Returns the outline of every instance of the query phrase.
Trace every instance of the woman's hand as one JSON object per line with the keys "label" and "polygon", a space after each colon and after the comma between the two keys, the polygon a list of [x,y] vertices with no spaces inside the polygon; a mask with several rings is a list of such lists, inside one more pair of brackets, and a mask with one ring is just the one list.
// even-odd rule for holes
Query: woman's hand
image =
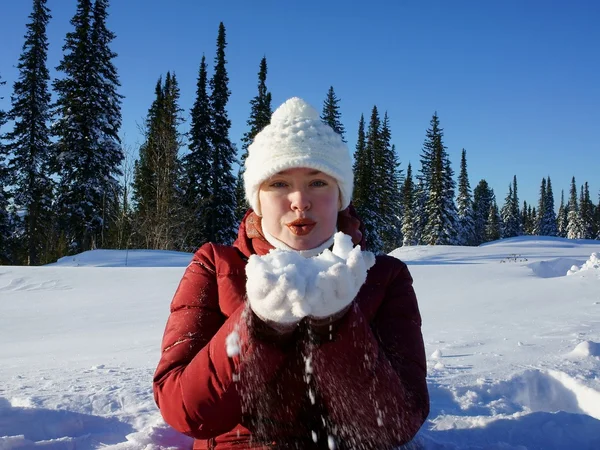
{"label": "woman's hand", "polygon": [[321,319],[336,315],[349,307],[366,279],[367,271],[375,264],[375,258],[372,252],[362,251],[358,245],[353,247],[351,237],[339,231],[334,237],[334,243],[332,251],[327,250],[312,258],[312,264],[318,269],[311,283],[307,286],[306,301],[310,310],[308,315],[312,318]]}
{"label": "woman's hand", "polygon": [[251,308],[258,317],[269,323],[285,329],[293,328],[304,317],[320,319],[336,315],[347,308],[356,296],[360,288],[366,279],[367,272],[375,262],[375,257],[371,252],[361,251],[359,246],[353,247],[350,237],[339,231],[335,236],[332,250],[326,250],[313,258],[304,258],[299,253],[274,249],[268,254],[261,257],[255,255],[251,256],[246,267],[248,300]]}

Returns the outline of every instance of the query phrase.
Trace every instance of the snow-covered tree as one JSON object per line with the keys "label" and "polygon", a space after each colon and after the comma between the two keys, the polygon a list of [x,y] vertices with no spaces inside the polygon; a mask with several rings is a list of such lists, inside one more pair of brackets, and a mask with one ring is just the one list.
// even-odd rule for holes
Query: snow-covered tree
{"label": "snow-covered tree", "polygon": [[407,172],[402,188],[402,211],[403,209],[402,222],[403,245],[408,246],[417,245],[418,243],[415,232],[415,188],[413,180],[411,163],[408,163]]}
{"label": "snow-covered tree", "polygon": [[457,214],[458,220],[458,243],[461,245],[474,245],[475,241],[475,229],[473,215],[473,203],[471,190],[467,172],[466,151],[462,148],[461,161],[461,166],[458,181]]}
{"label": "snow-covered tree", "polygon": [[243,179],[243,166],[248,154],[247,148],[252,142],[254,138],[263,128],[269,124],[272,113],[271,100],[271,94],[266,88],[267,66],[266,56],[261,61],[258,76],[258,93],[250,102],[251,108],[250,117],[246,124],[251,128],[244,135],[242,139],[243,144],[242,149],[241,165],[238,172],[236,188],[236,217],[237,221],[241,221],[249,206],[246,201]]}
{"label": "snow-covered tree", "polygon": [[495,200],[491,204],[488,216],[485,232],[486,236],[486,241],[494,241],[500,239],[501,235],[501,231],[500,226],[501,220]]}
{"label": "snow-covered tree", "polygon": [[57,100],[54,111],[56,118],[53,131],[57,137],[55,159],[59,178],[57,204],[63,229],[71,252],[86,250],[102,245],[104,232],[118,203],[120,167],[124,157],[119,141],[118,132],[121,124],[120,97],[116,92],[119,83],[112,60],[117,55],[108,48],[115,35],[107,30],[105,24],[108,2],[104,0],[96,0],[92,8],[92,0],[78,0],[76,13],[70,22],[75,29],[67,34],[63,48],[64,54],[57,70],[65,74],[63,78],[55,80],[54,84]]}
{"label": "snow-covered tree", "polygon": [[564,190],[561,190],[561,201],[558,212],[557,219],[557,235],[561,237],[567,237],[568,213],[568,208],[566,204],[565,206],[564,199]]}
{"label": "snow-covered tree", "polygon": [[45,0],[34,0],[22,52],[17,67],[20,76],[13,86],[12,107],[7,116],[14,122],[12,131],[6,134],[6,152],[11,155],[8,170],[14,208],[22,212],[19,222],[23,229],[18,233],[21,239],[20,245],[27,253],[20,256],[18,262],[33,265],[49,262],[45,259],[44,250],[50,241],[51,215],[53,196],[53,183],[50,176],[50,154],[51,144],[48,125],[50,114],[49,72],[46,64],[48,44],[46,28],[51,16]]}
{"label": "snow-covered tree", "polygon": [[181,170],[178,155],[182,143],[178,128],[181,122],[181,110],[178,104],[180,93],[176,76],[168,72],[164,82],[159,78],[155,90],[156,97],[149,110],[146,122],[146,138],[139,151],[140,157],[135,166],[134,184],[133,182],[138,241],[137,245],[147,248],[162,250],[180,248],[185,238],[182,234],[182,218],[181,197],[178,188]]}
{"label": "snow-covered tree", "polygon": [[211,122],[209,97],[207,91],[208,80],[206,60],[203,54],[201,61],[196,86],[196,97],[190,113],[191,121],[188,146],[189,152],[183,157],[182,162],[184,175],[183,182],[183,207],[185,211],[187,239],[183,247],[190,251],[208,241],[207,225],[209,221],[208,216],[209,212],[206,206],[211,196],[211,185],[210,181],[212,156],[210,142]]}
{"label": "snow-covered tree", "polygon": [[583,237],[586,239],[592,239],[595,237],[594,228],[594,205],[590,198],[588,182],[586,181],[581,188],[582,192],[580,200],[580,211],[582,223],[583,233]]}
{"label": "snow-covered tree", "polygon": [[594,226],[595,226],[594,230],[595,234],[594,239],[599,240],[600,240],[600,192],[598,198],[598,203],[595,208],[594,221]]}
{"label": "snow-covered tree", "polygon": [[550,177],[548,176],[545,193],[545,198],[543,204],[544,208],[543,213],[540,213],[541,217],[541,235],[550,236],[555,236],[558,234],[557,227],[556,215],[554,205],[554,198],[552,186]]}
{"label": "snow-covered tree", "polygon": [[353,171],[354,173],[353,204],[359,212],[365,202],[366,204],[366,197],[370,188],[367,184],[368,172],[370,169],[370,164],[367,158],[366,149],[365,123],[364,119],[364,115],[361,114],[359,122],[357,140],[354,155]]}
{"label": "snow-covered tree", "polygon": [[381,237],[384,251],[389,252],[401,246],[403,241],[402,237],[401,222],[402,211],[401,192],[401,172],[395,148],[391,143],[391,131],[387,112],[385,112],[380,134],[381,143],[379,147],[380,154],[376,159],[376,168],[377,178],[376,185],[380,186],[379,207],[378,215],[380,219],[379,226],[379,234]]}
{"label": "snow-covered tree", "polygon": [[501,210],[501,236],[504,238],[519,236],[521,233],[521,220],[518,208],[518,197],[515,192],[517,188],[516,180],[516,176],[514,176],[512,185],[509,185],[509,190],[503,206]]}
{"label": "snow-covered tree", "polygon": [[474,190],[474,200],[473,205],[475,234],[475,241],[474,245],[479,245],[487,241],[486,231],[489,218],[490,209],[493,203],[495,203],[495,197],[493,191],[489,186],[486,180],[482,178]]}
{"label": "snow-covered tree", "polygon": [[[449,158],[443,142],[443,131],[439,126],[439,118],[435,112],[430,123],[432,127],[427,130],[427,136],[423,148],[423,156],[429,155],[431,159],[424,162],[421,171],[425,184],[429,188],[425,208],[425,213],[427,220],[423,233],[423,242],[432,245],[454,245],[457,241],[457,220],[456,207],[454,203],[454,194],[455,184]],[[422,162],[427,158],[422,158]]]}
{"label": "snow-covered tree", "polygon": [[375,105],[372,110],[369,126],[367,131],[364,151],[363,156],[363,162],[359,163],[361,167],[362,185],[360,189],[362,198],[357,199],[356,209],[364,224],[366,236],[369,250],[379,254],[383,249],[383,244],[380,233],[381,225],[382,221],[378,214],[380,210],[381,200],[380,202],[381,192],[377,189],[373,189],[373,186],[378,186],[377,181],[380,171],[376,165],[376,161],[382,153],[381,125],[378,110]]}
{"label": "snow-covered tree", "polygon": [[579,207],[577,197],[577,190],[575,182],[575,177],[572,178],[569,201],[567,205],[568,211],[567,238],[572,239],[582,239],[584,236],[584,231]]}
{"label": "snow-covered tree", "polygon": [[210,97],[211,119],[211,128],[212,132],[210,137],[212,160],[211,181],[211,197],[207,205],[209,212],[209,220],[207,229],[209,241],[229,245],[237,234],[236,209],[236,178],[233,173],[233,165],[236,160],[236,149],[229,137],[229,130],[231,125],[226,108],[230,94],[228,86],[229,80],[226,67],[225,50],[227,44],[225,27],[221,21],[219,27],[213,76],[210,81],[211,93]]}
{"label": "snow-covered tree", "polygon": [[[12,263],[8,252],[11,230],[8,208],[9,204],[8,191],[8,171],[6,167],[6,159],[7,155],[5,147],[2,142],[1,138],[4,125],[6,121],[6,115],[4,111],[0,109],[0,264],[7,264]],[[7,83],[0,78],[0,88]],[[0,101],[4,96],[0,95]]]}
{"label": "snow-covered tree", "polygon": [[335,94],[333,86],[330,86],[325,100],[323,106],[321,117],[320,117],[322,121],[330,126],[335,132],[339,134],[344,142],[346,142],[344,135],[345,135],[345,129],[341,121],[341,113],[339,109],[339,104],[340,100]]}

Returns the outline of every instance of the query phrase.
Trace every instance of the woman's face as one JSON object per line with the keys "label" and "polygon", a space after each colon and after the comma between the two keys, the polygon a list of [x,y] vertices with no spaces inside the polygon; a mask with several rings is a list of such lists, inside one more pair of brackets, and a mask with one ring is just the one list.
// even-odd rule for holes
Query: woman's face
{"label": "woman's face", "polygon": [[331,237],[335,231],[338,211],[340,206],[339,189],[335,179],[317,170],[306,168],[295,168],[280,172],[263,182],[259,190],[259,198],[262,214],[262,226],[273,236],[295,250],[305,250],[316,248]]}

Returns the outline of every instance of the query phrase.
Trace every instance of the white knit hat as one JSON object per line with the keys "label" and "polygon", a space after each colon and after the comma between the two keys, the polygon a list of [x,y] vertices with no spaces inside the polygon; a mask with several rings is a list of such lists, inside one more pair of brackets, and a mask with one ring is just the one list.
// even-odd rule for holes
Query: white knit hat
{"label": "white knit hat", "polygon": [[340,190],[341,210],[347,208],[350,202],[353,188],[353,172],[349,149],[338,134],[328,125],[322,122],[317,111],[302,99],[293,97],[281,105],[272,115],[270,124],[257,134],[248,149],[248,156],[245,162],[244,183],[246,198],[255,213],[262,216],[258,193],[262,182],[279,172],[292,168],[309,168],[318,170],[336,179]]}

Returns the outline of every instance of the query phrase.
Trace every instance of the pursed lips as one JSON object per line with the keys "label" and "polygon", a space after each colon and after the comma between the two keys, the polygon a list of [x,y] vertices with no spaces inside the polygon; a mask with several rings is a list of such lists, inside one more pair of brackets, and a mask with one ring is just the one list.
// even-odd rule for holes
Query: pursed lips
{"label": "pursed lips", "polygon": [[316,224],[316,222],[310,219],[304,218],[300,218],[286,224],[289,230],[294,234],[299,236],[303,236],[309,234],[312,230]]}

